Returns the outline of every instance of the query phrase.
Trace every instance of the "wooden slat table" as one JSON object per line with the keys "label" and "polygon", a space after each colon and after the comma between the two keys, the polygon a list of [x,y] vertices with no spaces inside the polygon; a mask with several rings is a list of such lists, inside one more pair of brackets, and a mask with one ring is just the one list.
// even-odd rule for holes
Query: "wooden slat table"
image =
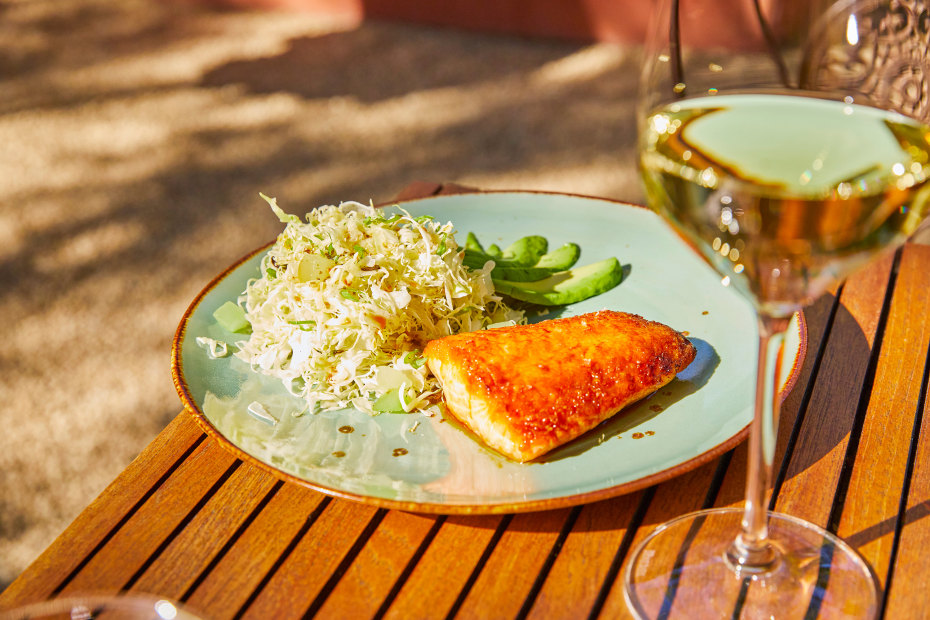
{"label": "wooden slat table", "polygon": [[[704,507],[740,504],[744,482],[745,444],[714,461],[660,485],[614,499],[558,510],[509,515],[473,516],[419,515],[337,499],[277,478],[223,450],[183,411],[151,444],[0,597],[0,609],[48,597],[93,590],[143,591],[178,600],[207,618],[628,618],[618,577],[628,551],[656,525],[676,515]],[[882,616],[889,619],[930,618],[930,562],[925,553],[930,537],[930,416],[925,416],[930,335],[930,246],[909,244],[857,274],[806,312],[809,343],[799,380],[783,407],[773,493],[775,507],[837,532],[859,550],[871,564],[883,588]],[[464,190],[459,187],[415,183],[400,198]]]}

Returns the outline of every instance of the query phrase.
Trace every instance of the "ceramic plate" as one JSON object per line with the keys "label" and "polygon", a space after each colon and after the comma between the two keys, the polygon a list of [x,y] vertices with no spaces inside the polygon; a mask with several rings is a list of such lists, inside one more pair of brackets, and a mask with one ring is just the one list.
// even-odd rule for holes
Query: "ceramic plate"
{"label": "ceramic plate", "polygon": [[[224,332],[211,316],[215,309],[244,290],[247,280],[258,276],[263,247],[222,273],[196,298],[182,319],[174,344],[173,373],[180,396],[207,432],[238,456],[325,493],[404,510],[447,513],[502,513],[565,506],[627,493],[697,467],[737,444],[745,435],[752,413],[758,328],[749,305],[669,230],[653,212],[638,206],[564,194],[496,192],[435,197],[402,203],[412,215],[427,215],[454,223],[459,244],[470,230],[486,245],[494,242],[503,247],[527,233],[546,236],[552,249],[572,240],[582,247],[580,266],[615,255],[625,267],[626,277],[614,290],[531,321],[609,309],[636,313],[686,332],[699,351],[696,360],[669,385],[588,433],[533,463],[517,464],[486,448],[454,420],[412,415],[383,414],[373,417],[355,410],[300,415],[305,403],[287,393],[278,381],[255,373],[233,356],[213,360],[196,339],[201,336],[232,342],[243,337]],[[800,365],[805,343],[803,320],[795,319],[785,343],[786,359],[780,385],[789,386]],[[247,412],[250,403],[259,402],[278,422],[273,425]]]}

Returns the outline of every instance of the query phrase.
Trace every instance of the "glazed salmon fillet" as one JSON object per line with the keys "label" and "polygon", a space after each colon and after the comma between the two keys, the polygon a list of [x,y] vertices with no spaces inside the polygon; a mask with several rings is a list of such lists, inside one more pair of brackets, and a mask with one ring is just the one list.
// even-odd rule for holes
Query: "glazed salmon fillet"
{"label": "glazed salmon fillet", "polygon": [[443,397],[449,411],[490,447],[519,462],[530,461],[581,435],[630,404],[645,397],[665,385],[694,360],[696,350],[684,335],[665,325],[633,314],[604,311],[526,325],[459,334],[431,341],[423,350],[429,367],[442,386]]}

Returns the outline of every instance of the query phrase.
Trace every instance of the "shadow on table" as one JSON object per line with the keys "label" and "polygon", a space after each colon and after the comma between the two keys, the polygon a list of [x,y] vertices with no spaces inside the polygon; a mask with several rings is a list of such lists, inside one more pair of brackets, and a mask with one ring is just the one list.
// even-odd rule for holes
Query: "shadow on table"
{"label": "shadow on table", "polygon": [[[826,295],[806,310],[808,348],[796,385],[783,404],[779,433],[779,448],[775,466],[775,493],[794,477],[816,467],[834,465],[836,471],[840,470],[851,435],[857,428],[857,416],[868,401],[869,394],[864,392],[872,348],[858,320],[842,302],[837,303],[832,295]],[[832,503],[832,490],[824,488],[818,498]],[[828,476],[832,470],[826,470],[823,475]]]}
{"label": "shadow on table", "polygon": [[[873,541],[895,532],[898,525],[898,517],[886,519],[844,538],[853,548],[860,548]],[[926,500],[906,509],[901,523],[902,527],[930,516],[930,500]]]}

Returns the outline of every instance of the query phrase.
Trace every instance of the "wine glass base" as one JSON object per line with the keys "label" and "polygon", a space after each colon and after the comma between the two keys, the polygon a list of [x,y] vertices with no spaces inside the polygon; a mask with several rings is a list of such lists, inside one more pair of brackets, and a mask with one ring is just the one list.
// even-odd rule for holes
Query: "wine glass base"
{"label": "wine glass base", "polygon": [[740,527],[743,512],[742,508],[724,508],[691,513],[661,525],[635,548],[624,570],[624,595],[633,614],[642,619],[673,618],[701,619],[738,618],[745,620],[783,618],[875,618],[878,607],[878,586],[874,574],[858,553],[834,535],[814,525],[788,515],[769,513],[768,529],[770,541],[778,555],[768,570],[746,570],[734,565],[726,556]]}

